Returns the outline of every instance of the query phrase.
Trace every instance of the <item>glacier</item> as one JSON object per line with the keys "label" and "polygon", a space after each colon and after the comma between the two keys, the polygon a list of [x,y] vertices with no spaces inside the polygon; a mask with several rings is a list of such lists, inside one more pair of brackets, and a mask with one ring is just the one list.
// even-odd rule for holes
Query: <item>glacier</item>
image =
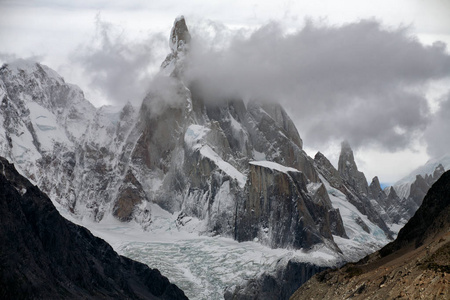
{"label": "glacier", "polygon": [[325,245],[317,245],[309,251],[277,248],[273,249],[256,242],[249,241],[240,243],[230,238],[218,236],[211,236],[199,235],[197,231],[204,226],[202,221],[194,218],[185,226],[181,227],[177,226],[177,214],[172,214],[162,209],[156,204],[151,205],[153,221],[150,230],[144,231],[140,225],[134,222],[126,223],[121,222],[111,216],[105,218],[99,222],[94,222],[88,218],[76,217],[58,203],[54,202],[60,213],[66,218],[75,223],[86,227],[95,235],[105,240],[120,254],[144,263],[157,269],[185,292],[189,299],[198,300],[223,299],[225,289],[256,277],[265,272],[270,272],[286,263],[290,259],[328,267],[337,266],[343,263],[345,257],[339,256]]}

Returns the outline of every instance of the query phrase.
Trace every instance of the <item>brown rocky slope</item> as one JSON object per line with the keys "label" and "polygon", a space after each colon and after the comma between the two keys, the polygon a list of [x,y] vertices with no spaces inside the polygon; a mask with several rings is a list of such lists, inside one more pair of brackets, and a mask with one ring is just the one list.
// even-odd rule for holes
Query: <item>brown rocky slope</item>
{"label": "brown rocky slope", "polygon": [[448,171],[434,184],[427,194],[421,206],[417,212],[399,233],[397,239],[380,250],[353,264],[348,264],[338,270],[328,270],[316,275],[292,295],[291,300],[306,299],[444,299],[450,299],[450,171]]}

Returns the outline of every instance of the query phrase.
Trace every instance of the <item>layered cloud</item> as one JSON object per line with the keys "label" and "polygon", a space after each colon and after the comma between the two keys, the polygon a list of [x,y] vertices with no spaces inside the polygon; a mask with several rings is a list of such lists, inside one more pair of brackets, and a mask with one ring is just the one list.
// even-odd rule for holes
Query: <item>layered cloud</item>
{"label": "layered cloud", "polygon": [[408,147],[421,136],[430,122],[431,116],[425,92],[428,83],[450,76],[450,58],[443,43],[438,42],[431,46],[425,46],[409,35],[407,28],[385,28],[374,20],[364,20],[340,26],[328,26],[310,21],[299,31],[288,34],[276,23],[269,24],[248,35],[237,35],[226,48],[212,50],[204,45],[193,45],[191,64],[188,73],[188,77],[201,83],[204,91],[209,99],[222,99],[236,96],[278,102],[285,106],[297,124],[300,132],[306,143],[312,147],[323,148],[331,140],[349,140],[354,147],[373,145],[393,152]]}

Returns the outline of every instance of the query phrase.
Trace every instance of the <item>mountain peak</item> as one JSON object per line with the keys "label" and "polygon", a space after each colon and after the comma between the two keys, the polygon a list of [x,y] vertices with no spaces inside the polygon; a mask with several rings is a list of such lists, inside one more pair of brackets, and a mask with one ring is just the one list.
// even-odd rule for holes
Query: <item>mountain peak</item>
{"label": "mountain peak", "polygon": [[354,158],[353,152],[348,141],[343,141],[341,144],[341,150],[338,163],[338,170],[344,178],[348,178],[351,172],[357,171],[357,167]]}
{"label": "mountain peak", "polygon": [[175,19],[174,24],[172,28],[169,43],[170,41],[170,47],[173,53],[175,52],[184,51],[186,50],[186,45],[188,45],[191,39],[191,36],[187,27],[184,16],[180,16]]}
{"label": "mountain peak", "polygon": [[341,152],[339,157],[338,166],[338,171],[341,176],[350,183],[351,186],[357,191],[363,194],[368,195],[368,185],[364,173],[360,172],[357,167],[354,157],[353,152],[348,141],[343,141],[341,144]]}
{"label": "mountain peak", "polygon": [[182,65],[183,58],[188,49],[188,46],[191,40],[191,36],[187,27],[184,16],[180,16],[175,19],[171,32],[169,40],[169,44],[171,51],[161,65],[161,69],[164,74],[170,75],[176,77],[183,68]]}

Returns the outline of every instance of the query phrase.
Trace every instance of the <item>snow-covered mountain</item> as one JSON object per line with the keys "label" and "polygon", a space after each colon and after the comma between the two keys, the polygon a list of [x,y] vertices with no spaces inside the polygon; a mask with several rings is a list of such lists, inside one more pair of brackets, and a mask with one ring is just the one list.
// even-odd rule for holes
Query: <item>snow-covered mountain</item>
{"label": "snow-covered mountain", "polygon": [[152,88],[138,109],[127,103],[123,108],[103,107],[96,109],[87,101],[79,88],[66,82],[54,71],[43,65],[26,61],[20,61],[2,66],[0,72],[0,155],[13,162],[21,173],[33,181],[56,202],[76,216],[99,222],[112,216],[123,222],[137,222],[144,230],[151,231],[159,226],[153,210],[161,208],[174,216],[176,228],[209,236],[219,235],[241,241],[255,241],[271,248],[315,249],[319,246],[328,248],[338,259],[355,260],[387,243],[398,230],[405,218],[401,208],[402,202],[392,189],[388,195],[382,190],[376,177],[369,186],[363,173],[358,170],[349,144],[343,143],[337,171],[320,152],[313,160],[303,150],[303,141],[289,116],[279,104],[237,98],[229,99],[210,99],[198,83],[189,81],[184,76],[191,38],[183,17],[176,19],[170,38],[170,53],[162,64],[161,71],[154,80]]}
{"label": "snow-covered mountain", "polygon": [[[4,66],[0,70],[0,98],[1,104],[0,153],[10,159],[25,176],[32,180],[51,197],[75,213],[89,216],[100,221],[104,213],[110,209],[111,201],[118,193],[118,184],[126,174],[122,176],[121,158],[126,154],[126,139],[134,125],[137,112],[129,103],[120,110],[116,111],[107,106],[97,109],[85,99],[82,91],[76,86],[66,83],[56,72],[45,66],[27,61],[19,61]],[[120,156],[116,153],[125,153]]]}

